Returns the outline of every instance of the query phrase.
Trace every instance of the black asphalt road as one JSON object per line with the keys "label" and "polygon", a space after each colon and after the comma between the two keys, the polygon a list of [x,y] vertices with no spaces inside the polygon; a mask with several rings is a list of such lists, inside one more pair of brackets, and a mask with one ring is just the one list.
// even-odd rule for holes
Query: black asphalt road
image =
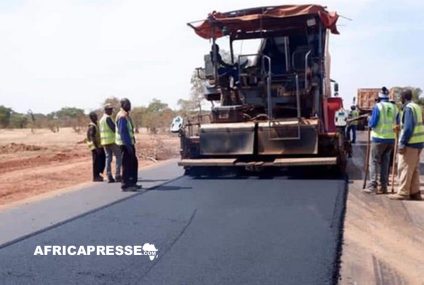
{"label": "black asphalt road", "polygon": [[[334,284],[337,277],[339,249],[346,193],[346,184],[344,180],[291,180],[284,177],[258,178],[196,179],[184,176],[155,189],[129,198],[7,246],[0,249],[0,284],[304,284]],[[158,258],[151,262],[147,256],[33,256],[37,245],[141,245],[152,242],[158,249]]]}

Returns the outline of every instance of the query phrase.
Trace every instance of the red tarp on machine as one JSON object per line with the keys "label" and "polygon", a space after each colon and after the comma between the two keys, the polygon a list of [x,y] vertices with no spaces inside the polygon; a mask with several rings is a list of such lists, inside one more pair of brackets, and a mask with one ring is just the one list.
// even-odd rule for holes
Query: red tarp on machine
{"label": "red tarp on machine", "polygon": [[339,17],[336,12],[328,12],[324,7],[317,5],[281,5],[283,6],[264,7],[254,8],[222,13],[215,11],[208,15],[208,19],[204,20],[200,25],[196,26],[190,24],[198,35],[206,39],[217,38],[224,36],[223,28],[232,33],[240,31],[247,32],[252,32],[260,30],[264,30],[275,29],[278,23],[291,17],[313,15],[317,15],[325,27],[331,30],[331,33],[338,34],[336,23]]}

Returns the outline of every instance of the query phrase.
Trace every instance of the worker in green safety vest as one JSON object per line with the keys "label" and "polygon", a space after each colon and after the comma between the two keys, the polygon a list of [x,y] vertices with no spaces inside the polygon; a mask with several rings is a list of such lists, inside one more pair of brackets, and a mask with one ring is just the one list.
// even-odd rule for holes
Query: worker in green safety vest
{"label": "worker in green safety vest", "polygon": [[[356,141],[356,131],[358,123],[358,120],[352,120],[354,119],[358,117],[359,117],[359,113],[356,109],[356,106],[352,105],[351,108],[351,110],[348,116],[348,124],[346,136],[348,140],[350,140],[353,145]],[[352,133],[352,138],[351,136]]]}
{"label": "worker in green safety vest", "polygon": [[103,148],[101,144],[100,133],[98,125],[98,118],[96,112],[90,112],[89,117],[91,121],[89,124],[87,132],[87,144],[92,154],[92,166],[93,182],[99,182],[103,181],[102,173],[103,173],[105,166],[105,154]]}
{"label": "worker in green safety vest", "polygon": [[125,98],[120,100],[121,108],[117,115],[116,120],[116,124],[117,128],[115,142],[120,147],[122,154],[122,178],[121,187],[122,191],[136,191],[141,188],[141,185],[137,185],[138,177],[138,160],[136,154],[135,145],[134,126],[131,118],[129,114],[131,109],[131,104],[129,100]]}
{"label": "worker in green safety vest", "polygon": [[[99,123],[100,131],[100,135],[101,143],[105,151],[106,157],[106,172],[108,180],[108,183],[118,182],[122,182],[121,172],[122,158],[122,154],[120,148],[116,145],[115,141],[115,137],[116,127],[114,122],[111,117],[113,112],[113,107],[110,103],[106,103],[104,107],[104,113]],[[112,165],[113,156],[115,156],[115,178],[113,177],[111,163]]]}
{"label": "worker in green safety vest", "polygon": [[399,187],[397,193],[389,196],[390,199],[399,200],[422,200],[420,192],[420,155],[424,145],[424,135],[423,114],[421,106],[413,102],[412,101],[412,92],[409,88],[401,92],[401,98],[404,108],[401,120],[401,132],[399,142],[398,168],[399,178]]}
{"label": "worker in green safety vest", "polygon": [[[373,108],[371,117],[369,121],[369,126],[371,129],[371,150],[370,173],[370,183],[367,188],[362,191],[369,193],[383,194],[387,193],[387,189],[391,156],[394,148],[395,138],[395,129],[399,121],[397,106],[389,102],[389,90],[384,86],[378,96],[378,103]],[[378,188],[378,176],[380,179],[380,188]]]}

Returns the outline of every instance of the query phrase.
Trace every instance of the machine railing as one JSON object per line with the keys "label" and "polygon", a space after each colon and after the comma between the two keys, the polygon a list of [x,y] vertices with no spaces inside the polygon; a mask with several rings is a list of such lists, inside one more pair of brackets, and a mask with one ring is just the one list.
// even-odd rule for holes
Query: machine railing
{"label": "machine railing", "polygon": [[[301,117],[300,98],[299,81],[299,77],[297,73],[295,76],[296,94],[296,98],[297,120],[296,124],[297,134],[296,136],[286,137],[271,137],[271,132],[272,128],[277,128],[280,126],[276,126],[280,123],[279,122],[273,121],[270,119],[269,123],[270,139],[272,141],[283,141],[296,140],[300,140],[301,138],[301,126],[300,128],[301,121]],[[291,124],[287,124],[285,125],[292,126],[295,124],[289,125]]]}
{"label": "machine railing", "polygon": [[266,77],[267,95],[267,113],[269,120],[273,120],[272,104],[271,89],[272,77],[271,62],[271,58],[265,55],[263,55],[262,58],[262,70],[265,71],[265,59],[268,63],[268,69],[267,73],[264,73],[264,80]]}
{"label": "machine railing", "polygon": [[309,89],[308,88],[308,80],[307,76],[308,66],[308,60],[310,55],[312,51],[313,50],[310,50],[306,53],[305,58],[305,90]]}

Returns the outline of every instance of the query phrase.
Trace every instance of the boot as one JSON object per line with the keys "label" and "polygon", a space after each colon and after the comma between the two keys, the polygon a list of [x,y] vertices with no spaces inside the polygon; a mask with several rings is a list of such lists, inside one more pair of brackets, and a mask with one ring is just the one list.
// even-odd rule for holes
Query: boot
{"label": "boot", "polygon": [[410,200],[410,197],[404,195],[396,194],[390,194],[392,195],[388,195],[388,198],[392,200]]}
{"label": "boot", "polygon": [[388,193],[387,186],[382,186],[377,190],[376,194],[386,194]]}
{"label": "boot", "polygon": [[109,177],[108,175],[108,183],[114,183],[115,181],[115,180],[111,174]]}
{"label": "boot", "polygon": [[122,176],[118,175],[117,175],[115,177],[115,182],[119,182],[118,183],[122,182]]}
{"label": "boot", "polygon": [[423,200],[423,199],[420,192],[412,194],[410,196],[411,201],[412,200],[419,201]]}
{"label": "boot", "polygon": [[376,193],[377,188],[376,185],[372,184],[369,184],[368,187],[362,190],[363,192],[369,194]]}
{"label": "boot", "polygon": [[99,175],[100,176],[97,176],[93,178],[93,182],[103,182],[103,177]]}

